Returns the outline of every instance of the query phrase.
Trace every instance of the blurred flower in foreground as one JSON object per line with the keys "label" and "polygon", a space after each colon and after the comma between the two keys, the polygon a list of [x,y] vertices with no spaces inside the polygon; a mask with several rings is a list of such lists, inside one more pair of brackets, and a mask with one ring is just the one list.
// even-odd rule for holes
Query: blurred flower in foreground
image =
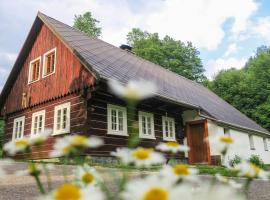
{"label": "blurred flower in foreground", "polygon": [[162,164],[166,162],[166,160],[164,156],[160,153],[156,152],[152,149],[140,147],[136,148],[137,149],[132,150],[125,148],[117,149],[117,151],[116,152],[112,152],[112,155],[117,157],[125,164],[133,164],[139,167],[145,167],[153,165]]}
{"label": "blurred flower in foreground", "polygon": [[64,183],[66,184],[61,185],[50,194],[45,196],[42,196],[38,199],[41,200],[85,200],[89,199],[94,200],[104,200],[105,198],[102,192],[96,187],[89,186],[84,188],[80,188],[80,187],[74,184],[68,183]]}
{"label": "blurred flower in foreground", "polygon": [[30,145],[34,146],[38,146],[42,144],[47,140],[49,136],[52,132],[52,129],[45,129],[44,132],[34,135],[29,138],[29,141]]}
{"label": "blurred flower in foreground", "polygon": [[169,141],[171,142],[161,143],[159,143],[156,147],[156,149],[164,152],[170,152],[174,153],[181,152],[187,152],[189,151],[189,147],[185,145],[183,145],[173,141]]}
{"label": "blurred flower in foreground", "polygon": [[90,167],[86,164],[82,165],[84,166],[79,166],[76,170],[75,172],[77,179],[78,184],[82,186],[93,185],[95,185],[101,181],[101,177],[95,169]]}
{"label": "blurred flower in foreground", "polygon": [[25,138],[21,138],[23,139],[17,139],[10,141],[9,142],[5,144],[3,148],[5,152],[6,152],[10,155],[14,156],[15,154],[20,152],[24,152],[28,150],[30,146],[29,139]]}
{"label": "blurred flower in foreground", "polygon": [[213,147],[217,150],[223,155],[225,155],[226,154],[229,147],[235,143],[233,142],[235,142],[233,138],[229,136],[219,135],[217,136],[213,136],[208,138],[209,142],[213,145]]}
{"label": "blurred flower in foreground", "polygon": [[161,171],[161,175],[165,176],[164,177],[172,179],[174,181],[176,181],[182,179],[192,181],[196,181],[200,178],[197,176],[196,175],[198,174],[198,170],[193,168],[188,167],[188,165],[180,164],[178,164],[174,166],[173,167],[168,165],[164,167]]}
{"label": "blurred flower in foreground", "polygon": [[81,151],[88,148],[96,148],[103,145],[103,140],[93,136],[94,137],[88,137],[81,135],[73,135],[71,136],[66,136],[62,138],[58,138],[54,145],[54,150],[50,153],[50,157],[59,157],[67,155]]}
{"label": "blurred flower in foreground", "polygon": [[237,165],[236,165],[234,169],[238,170],[238,175],[246,177],[250,179],[256,178],[260,178],[264,180],[268,180],[269,176],[269,172],[267,172],[259,167],[255,165],[252,163],[245,161],[244,161]]}
{"label": "blurred flower in foreground", "polygon": [[237,182],[233,180],[223,176],[219,174],[216,174],[215,176],[218,181],[222,183],[227,184],[232,187],[236,189],[238,189],[242,188],[242,184],[238,183]]}
{"label": "blurred flower in foreground", "polygon": [[162,178],[158,176],[154,175],[151,175],[145,178],[135,179],[128,182],[124,191],[122,194],[123,200],[177,200],[182,199],[187,200],[191,200],[191,192],[190,188],[185,185],[177,186],[170,181],[170,179]]}
{"label": "blurred flower in foreground", "polygon": [[20,170],[16,171],[16,173],[15,174],[19,176],[25,176],[29,175],[34,176],[39,176],[41,173],[42,169],[41,165],[34,163],[29,163],[29,164],[26,170]]}
{"label": "blurred flower in foreground", "polygon": [[111,80],[110,82],[109,80],[109,85],[113,93],[121,97],[131,100],[140,100],[151,97],[152,96],[157,92],[157,88],[156,87],[152,82],[143,80],[137,81],[129,81],[127,85],[125,86],[122,85],[122,84],[115,80]]}

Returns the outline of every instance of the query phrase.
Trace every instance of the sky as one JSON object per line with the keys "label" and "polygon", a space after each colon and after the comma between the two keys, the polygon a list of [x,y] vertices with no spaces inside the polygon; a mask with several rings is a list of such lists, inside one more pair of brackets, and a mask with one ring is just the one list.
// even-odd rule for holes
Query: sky
{"label": "sky", "polygon": [[157,32],[162,37],[169,35],[175,39],[185,42],[190,41],[198,48],[205,70],[205,74],[210,80],[222,69],[227,69],[232,67],[240,69],[245,63],[250,56],[254,55],[257,48],[262,45],[270,45],[270,0],[146,0],[47,0],[0,0],[0,91],[2,89],[21,48],[32,25],[38,11],[39,11],[72,26],[75,14],[83,14],[84,12],[91,11],[94,17],[100,21],[99,25],[102,29],[102,39],[116,46],[126,43],[126,35],[134,27],[142,29],[152,33]]}

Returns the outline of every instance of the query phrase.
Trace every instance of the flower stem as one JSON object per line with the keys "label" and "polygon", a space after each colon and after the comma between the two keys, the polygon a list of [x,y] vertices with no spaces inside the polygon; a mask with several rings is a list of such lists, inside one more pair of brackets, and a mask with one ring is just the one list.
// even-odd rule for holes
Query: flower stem
{"label": "flower stem", "polygon": [[41,194],[45,194],[46,193],[44,189],[42,184],[38,175],[35,175],[34,177],[37,183],[39,189],[41,193]]}

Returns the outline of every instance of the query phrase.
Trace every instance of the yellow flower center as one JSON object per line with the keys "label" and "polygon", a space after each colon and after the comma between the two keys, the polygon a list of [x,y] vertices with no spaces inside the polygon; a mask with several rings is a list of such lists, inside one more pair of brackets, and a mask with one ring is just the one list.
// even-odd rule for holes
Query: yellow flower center
{"label": "yellow flower center", "polygon": [[72,145],[68,145],[64,147],[63,150],[64,154],[66,154],[70,153],[71,149],[72,151],[73,146]]}
{"label": "yellow flower center", "polygon": [[163,188],[158,187],[154,187],[152,188],[146,192],[145,196],[144,196],[143,200],[167,200],[169,199],[169,195],[167,190]]}
{"label": "yellow flower center", "polygon": [[168,142],[165,144],[169,147],[171,147],[175,148],[180,146],[177,142],[171,141],[172,142]]}
{"label": "yellow flower center", "polygon": [[15,145],[18,146],[27,146],[28,145],[28,141],[24,139],[18,139],[15,141]]}
{"label": "yellow flower center", "polygon": [[177,175],[181,175],[185,176],[189,175],[189,170],[187,166],[186,165],[182,165],[180,164],[175,166],[174,165],[173,172]]}
{"label": "yellow flower center", "polygon": [[138,90],[137,90],[133,88],[126,88],[125,94],[123,95],[127,98],[132,99],[139,99],[139,95]]}
{"label": "yellow flower center", "polygon": [[254,177],[257,177],[259,174],[261,170],[260,168],[255,165],[251,163],[250,166],[252,168],[243,175],[250,178]]}
{"label": "yellow flower center", "polygon": [[67,183],[65,184],[64,184],[57,189],[54,195],[54,199],[57,200],[80,200],[81,198],[81,192],[79,187],[75,185]]}
{"label": "yellow flower center", "polygon": [[132,154],[134,157],[140,160],[145,160],[149,158],[153,150],[151,149],[141,148],[137,148],[139,149],[134,150]]}
{"label": "yellow flower center", "polygon": [[82,177],[82,182],[86,183],[84,184],[89,184],[93,182],[94,180],[94,176],[90,173],[89,172],[85,173]]}
{"label": "yellow flower center", "polygon": [[76,136],[74,136],[72,143],[73,145],[77,146],[81,146],[85,145],[88,139],[86,136],[78,135]]}
{"label": "yellow flower center", "polygon": [[234,143],[234,139],[230,137],[226,136],[222,136],[221,135],[220,140],[222,143],[230,144]]}

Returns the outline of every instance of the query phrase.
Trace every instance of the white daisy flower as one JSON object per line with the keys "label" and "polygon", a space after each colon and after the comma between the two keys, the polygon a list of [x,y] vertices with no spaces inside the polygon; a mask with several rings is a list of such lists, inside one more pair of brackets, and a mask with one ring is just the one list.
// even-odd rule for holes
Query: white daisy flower
{"label": "white daisy flower", "polygon": [[102,179],[101,177],[95,169],[85,164],[83,166],[79,166],[76,170],[75,173],[77,176],[76,181],[77,181],[79,185],[84,186],[91,185],[95,185],[101,181]]}
{"label": "white daisy flower", "polygon": [[161,143],[159,143],[156,147],[156,149],[164,152],[170,152],[174,153],[183,152],[187,152],[189,151],[189,147],[187,145],[183,145],[173,141],[169,141],[171,142]]}
{"label": "white daisy flower", "polygon": [[219,174],[216,174],[215,176],[218,181],[222,183],[227,184],[233,188],[238,189],[242,188],[242,184],[238,183],[237,182],[233,180],[223,176]]}
{"label": "white daisy flower", "polygon": [[226,154],[229,147],[235,143],[234,138],[233,138],[229,136],[221,135],[222,136],[218,135],[217,136],[213,136],[208,138],[209,141],[212,146],[223,155],[225,155]]}
{"label": "white daisy flower", "polygon": [[153,165],[162,164],[166,162],[166,160],[164,156],[160,153],[153,151],[153,149],[139,147],[133,150],[130,150],[126,148],[121,149],[117,149],[117,152],[114,152],[111,154],[117,157],[125,164],[134,164],[139,167],[147,167]]}
{"label": "white daisy flower", "polygon": [[173,167],[168,165],[164,166],[164,167],[160,172],[162,176],[170,178],[174,181],[177,181],[182,179],[184,180],[193,181],[197,181],[199,180],[197,175],[199,171],[196,169],[188,167],[188,165],[182,164],[178,164],[174,166]]}
{"label": "white daisy flower", "polygon": [[41,165],[34,163],[29,163],[29,164],[26,170],[19,170],[15,172],[16,175],[21,176],[29,176],[27,175],[33,176],[37,176],[41,174],[42,169]]}
{"label": "white daisy flower", "polygon": [[45,129],[44,132],[34,135],[29,138],[29,141],[30,145],[35,146],[37,146],[43,144],[48,138],[51,134],[52,133],[52,129]]}
{"label": "white daisy flower", "polygon": [[238,174],[239,176],[243,176],[251,179],[256,178],[260,178],[264,180],[268,180],[269,178],[269,173],[257,166],[252,163],[245,161],[237,165],[236,165],[234,169],[238,170]]}
{"label": "white daisy flower", "polygon": [[74,151],[90,148],[96,148],[102,145],[103,145],[103,140],[93,136],[94,137],[88,137],[81,135],[74,135],[70,136],[66,136],[62,138],[58,138],[54,145],[54,149],[51,153],[50,151],[50,157],[60,157],[65,155],[69,155],[71,153],[76,152]]}
{"label": "white daisy flower", "polygon": [[100,189],[96,187],[90,186],[84,188],[80,188],[80,187],[74,184],[69,183],[65,183],[57,188],[51,193],[48,195],[42,196],[39,198],[37,199],[42,200],[89,200],[87,199],[96,200],[105,200],[105,196]]}
{"label": "white daisy flower", "polygon": [[29,139],[25,138],[21,138],[23,139],[18,139],[10,141],[9,142],[5,144],[3,148],[5,152],[6,152],[10,155],[13,156],[17,153],[21,152],[25,152],[29,147],[30,146]]}
{"label": "white daisy flower", "polygon": [[176,186],[168,179],[154,175],[152,175],[145,178],[139,179],[134,179],[128,182],[123,193],[121,195],[123,199],[124,200],[180,200],[178,199],[191,200],[192,198],[191,188],[186,185]]}
{"label": "white daisy flower", "polygon": [[117,95],[124,98],[132,100],[139,100],[151,97],[152,96],[157,92],[157,89],[155,85],[151,82],[142,80],[138,81],[131,81],[125,86],[124,86],[120,83],[118,81],[112,80],[110,82],[109,80],[109,85],[112,91]]}

